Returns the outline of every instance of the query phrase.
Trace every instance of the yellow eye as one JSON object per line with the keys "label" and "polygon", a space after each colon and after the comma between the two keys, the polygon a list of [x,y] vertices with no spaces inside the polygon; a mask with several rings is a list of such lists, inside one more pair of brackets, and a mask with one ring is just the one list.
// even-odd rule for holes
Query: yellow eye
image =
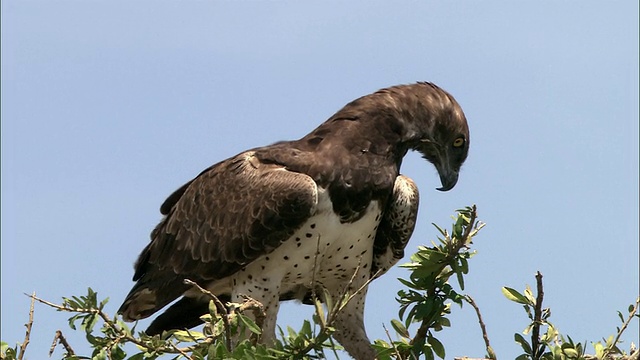
{"label": "yellow eye", "polygon": [[457,148],[460,147],[462,147],[465,143],[465,138],[463,137],[459,137],[455,139],[453,143],[453,146]]}

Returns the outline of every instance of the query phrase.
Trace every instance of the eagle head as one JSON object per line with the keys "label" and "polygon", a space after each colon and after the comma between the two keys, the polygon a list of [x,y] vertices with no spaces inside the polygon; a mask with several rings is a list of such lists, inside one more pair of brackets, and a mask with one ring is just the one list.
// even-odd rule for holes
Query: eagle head
{"label": "eagle head", "polygon": [[467,156],[469,147],[469,129],[464,115],[461,109],[452,97],[451,107],[434,117],[429,129],[423,133],[416,143],[414,149],[420,152],[422,156],[434,165],[438,171],[442,186],[436,189],[442,191],[447,191],[451,189],[456,185],[460,169]]}
{"label": "eagle head", "polygon": [[448,191],[456,185],[460,169],[467,156],[469,147],[469,128],[464,114],[460,106],[454,98],[448,93],[432,83],[420,82],[420,83],[389,88],[385,91],[394,98],[395,109],[399,109],[399,119],[403,124],[404,133],[402,141],[408,149],[412,149],[421,153],[423,157],[434,165],[438,171],[442,186],[436,189],[443,191]]}

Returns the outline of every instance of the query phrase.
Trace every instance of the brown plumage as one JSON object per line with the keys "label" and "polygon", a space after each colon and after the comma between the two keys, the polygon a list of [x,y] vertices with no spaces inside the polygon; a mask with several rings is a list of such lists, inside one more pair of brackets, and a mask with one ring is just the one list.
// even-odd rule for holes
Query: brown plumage
{"label": "brown plumage", "polygon": [[[417,214],[418,190],[410,179],[399,174],[402,159],[409,149],[420,151],[438,170],[444,192],[456,184],[460,167],[466,158],[469,144],[469,133],[464,113],[452,96],[429,82],[391,87],[354,100],[305,137],[249,150],[212,166],[173,193],[160,207],[164,217],[151,234],[151,241],[142,252],[135,266],[134,286],[119,310],[126,321],[148,317],[179,297],[184,296],[154,321],[147,332],[153,334],[176,328],[193,327],[199,323],[199,316],[207,312],[207,300],[182,283],[184,279],[192,279],[225,300],[237,300],[240,294],[247,294],[264,303],[267,314],[262,341],[273,339],[279,300],[308,299],[314,288],[326,288],[335,297],[353,277],[352,289],[356,289],[371,277],[385,272],[403,256],[405,247],[413,231]],[[355,298],[336,320],[336,337],[351,355],[359,359],[370,359],[374,357],[362,321],[366,290]]]}

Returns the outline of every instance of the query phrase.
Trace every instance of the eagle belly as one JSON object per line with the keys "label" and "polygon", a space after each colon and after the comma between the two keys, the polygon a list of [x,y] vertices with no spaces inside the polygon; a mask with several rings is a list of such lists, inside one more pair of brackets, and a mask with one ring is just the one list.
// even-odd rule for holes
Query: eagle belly
{"label": "eagle belly", "polygon": [[[351,223],[341,223],[339,217],[335,213],[327,190],[318,187],[318,203],[316,212],[303,225],[300,229],[273,251],[258,258],[228,278],[214,282],[208,288],[215,294],[230,294],[232,301],[241,301],[241,295],[246,295],[259,301],[264,305],[266,317],[263,327],[263,341],[267,341],[275,335],[275,325],[280,299],[301,299],[315,291],[320,299],[322,295],[321,288],[325,288],[335,301],[346,291],[354,292],[370,279],[373,253],[373,245],[381,216],[381,209],[378,201],[371,201],[361,218]],[[364,290],[362,296],[354,299],[351,311],[345,310],[349,317],[354,316],[362,325],[362,315],[364,308]],[[356,332],[355,336],[368,343],[363,326],[356,321],[345,319],[345,323],[354,323],[357,329],[342,329],[343,334]]]}

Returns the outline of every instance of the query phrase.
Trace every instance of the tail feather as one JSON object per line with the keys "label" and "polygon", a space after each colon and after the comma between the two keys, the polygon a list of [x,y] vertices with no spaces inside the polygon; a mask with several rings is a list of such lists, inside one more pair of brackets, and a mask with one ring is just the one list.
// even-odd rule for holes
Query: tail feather
{"label": "tail feather", "polygon": [[183,297],[154,320],[145,332],[151,336],[162,333],[164,331],[176,329],[190,329],[202,323],[201,316],[208,313],[209,300],[204,298],[197,298]]}
{"label": "tail feather", "polygon": [[183,284],[181,280],[175,278],[169,281],[149,281],[143,278],[138,281],[131,290],[118,310],[125,321],[133,321],[147,318],[183,294],[190,286]]}

